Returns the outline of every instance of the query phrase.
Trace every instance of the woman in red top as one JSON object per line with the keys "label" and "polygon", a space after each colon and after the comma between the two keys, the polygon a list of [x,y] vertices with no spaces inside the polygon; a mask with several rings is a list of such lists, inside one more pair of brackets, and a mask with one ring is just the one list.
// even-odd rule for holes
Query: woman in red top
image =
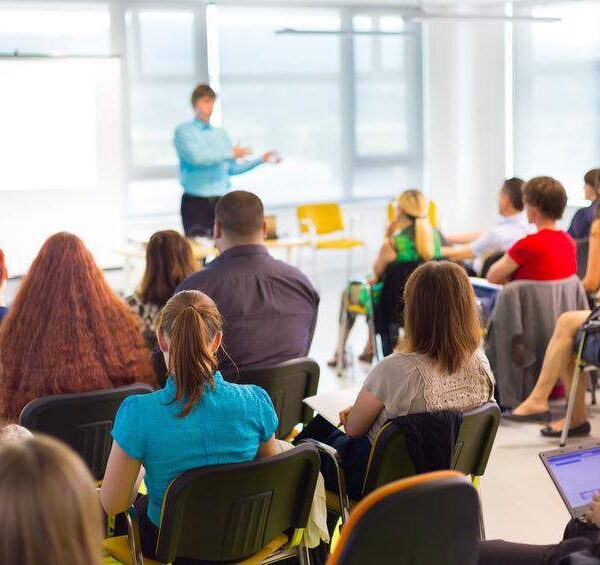
{"label": "woman in red top", "polygon": [[576,249],[574,239],[558,227],[557,222],[561,219],[567,203],[566,191],[561,183],[551,177],[535,177],[525,184],[524,191],[524,199],[529,221],[537,227],[537,232],[522,239],[512,246],[503,257],[490,268],[487,277],[488,282],[500,284],[519,279],[538,280],[558,280],[567,278],[577,273]]}

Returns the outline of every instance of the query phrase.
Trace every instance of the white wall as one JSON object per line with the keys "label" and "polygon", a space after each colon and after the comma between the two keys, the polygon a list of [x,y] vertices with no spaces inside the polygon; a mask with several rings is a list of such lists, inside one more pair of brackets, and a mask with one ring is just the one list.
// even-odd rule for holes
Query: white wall
{"label": "white wall", "polygon": [[461,22],[445,21],[425,23],[425,56],[424,74],[426,93],[426,148],[426,167],[430,195],[439,205],[444,231],[451,232],[484,228],[496,219],[496,194],[505,177],[506,164],[505,143],[505,23]]}

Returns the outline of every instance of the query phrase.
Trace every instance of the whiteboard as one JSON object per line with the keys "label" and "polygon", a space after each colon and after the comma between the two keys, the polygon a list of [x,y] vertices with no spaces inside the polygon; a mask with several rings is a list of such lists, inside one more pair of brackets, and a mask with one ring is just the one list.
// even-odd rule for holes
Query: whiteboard
{"label": "whiteboard", "polygon": [[122,242],[124,231],[124,190],[125,186],[122,111],[121,62],[119,58],[0,58],[0,214],[0,248],[4,249],[10,274],[24,274],[47,236],[58,231],[70,231],[81,237],[103,267],[114,265],[115,258],[111,251]]}

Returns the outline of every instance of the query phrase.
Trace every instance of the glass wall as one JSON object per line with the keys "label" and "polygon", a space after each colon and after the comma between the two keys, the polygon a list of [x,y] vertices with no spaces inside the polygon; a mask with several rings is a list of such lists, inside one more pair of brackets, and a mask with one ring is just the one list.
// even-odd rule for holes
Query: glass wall
{"label": "glass wall", "polygon": [[583,198],[583,176],[586,170],[600,166],[600,3],[579,2],[530,8],[528,13],[540,17],[559,17],[561,22],[515,26],[514,47],[515,74],[514,87],[514,123],[515,173],[526,178],[541,174],[551,175],[563,182],[571,198],[578,201]]}

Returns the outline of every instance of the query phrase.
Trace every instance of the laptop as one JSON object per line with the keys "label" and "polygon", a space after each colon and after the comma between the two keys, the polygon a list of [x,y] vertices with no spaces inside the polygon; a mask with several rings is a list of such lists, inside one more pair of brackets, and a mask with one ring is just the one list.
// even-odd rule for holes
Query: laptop
{"label": "laptop", "polygon": [[600,441],[597,441],[539,453],[540,457],[560,494],[572,517],[582,519],[589,510],[589,505],[595,493],[600,491]]}

